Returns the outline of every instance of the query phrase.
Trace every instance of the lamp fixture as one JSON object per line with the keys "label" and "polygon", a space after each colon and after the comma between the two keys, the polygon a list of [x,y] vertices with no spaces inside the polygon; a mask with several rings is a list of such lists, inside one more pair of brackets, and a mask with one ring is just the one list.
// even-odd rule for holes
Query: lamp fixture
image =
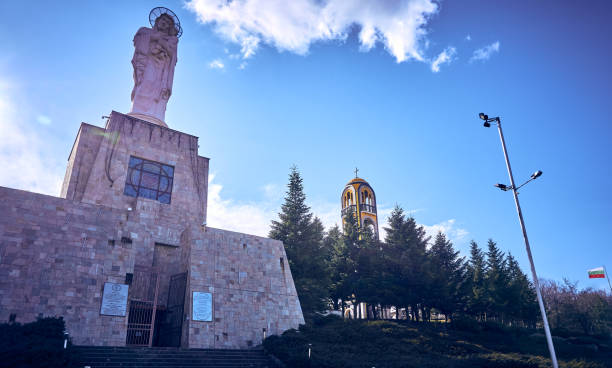
{"label": "lamp fixture", "polygon": [[532,177],[530,178],[535,179],[542,175],[543,172],[540,170],[537,171],[530,176]]}
{"label": "lamp fixture", "polygon": [[500,190],[507,191],[512,189],[512,186],[508,186],[504,184],[497,183],[497,184],[493,185],[496,187],[500,189]]}

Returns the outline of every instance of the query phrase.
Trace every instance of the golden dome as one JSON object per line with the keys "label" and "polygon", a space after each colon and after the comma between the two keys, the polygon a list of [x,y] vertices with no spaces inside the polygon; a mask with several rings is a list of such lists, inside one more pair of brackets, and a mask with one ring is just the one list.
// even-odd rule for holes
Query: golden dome
{"label": "golden dome", "polygon": [[358,183],[364,183],[369,185],[369,183],[363,179],[358,177],[356,177],[348,182],[347,185]]}

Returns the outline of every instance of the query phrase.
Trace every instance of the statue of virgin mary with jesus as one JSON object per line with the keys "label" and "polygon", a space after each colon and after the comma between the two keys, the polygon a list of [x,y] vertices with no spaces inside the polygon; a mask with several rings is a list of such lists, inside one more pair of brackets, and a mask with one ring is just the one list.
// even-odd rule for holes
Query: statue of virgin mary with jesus
{"label": "statue of virgin mary with jesus", "polygon": [[176,17],[168,8],[154,8],[151,14],[156,11],[161,14],[156,17],[152,28],[143,27],[138,30],[133,40],[135,51],[132,59],[134,84],[131,96],[132,104],[130,115],[163,126],[167,126],[164,120],[167,103],[172,93],[174,71],[177,60],[177,52],[178,36],[181,30]]}

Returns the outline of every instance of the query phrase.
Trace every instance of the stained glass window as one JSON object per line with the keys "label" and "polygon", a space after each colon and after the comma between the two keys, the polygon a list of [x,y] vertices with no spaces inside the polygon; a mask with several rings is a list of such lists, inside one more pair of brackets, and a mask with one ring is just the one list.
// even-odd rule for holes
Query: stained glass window
{"label": "stained glass window", "polygon": [[142,197],[157,200],[162,203],[166,204],[170,204],[172,190],[174,167],[140,158],[131,156],[129,163],[124,194],[133,197]]}

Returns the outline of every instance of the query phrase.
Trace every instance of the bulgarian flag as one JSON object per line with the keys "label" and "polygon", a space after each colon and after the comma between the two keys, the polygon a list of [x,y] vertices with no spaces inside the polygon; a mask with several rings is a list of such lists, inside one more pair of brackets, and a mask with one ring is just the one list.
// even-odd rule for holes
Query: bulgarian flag
{"label": "bulgarian flag", "polygon": [[599,267],[589,270],[588,269],[589,278],[605,278],[605,274],[604,269],[603,267]]}

